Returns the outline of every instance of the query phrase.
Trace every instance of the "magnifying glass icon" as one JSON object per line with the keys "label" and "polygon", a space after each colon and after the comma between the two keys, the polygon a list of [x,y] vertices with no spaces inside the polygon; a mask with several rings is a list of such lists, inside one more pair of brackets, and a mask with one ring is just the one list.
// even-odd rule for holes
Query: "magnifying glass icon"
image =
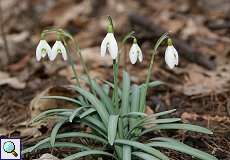
{"label": "magnifying glass icon", "polygon": [[3,144],[3,148],[6,153],[9,153],[15,156],[16,158],[18,155],[15,150],[15,146],[13,142],[9,141],[8,141]]}

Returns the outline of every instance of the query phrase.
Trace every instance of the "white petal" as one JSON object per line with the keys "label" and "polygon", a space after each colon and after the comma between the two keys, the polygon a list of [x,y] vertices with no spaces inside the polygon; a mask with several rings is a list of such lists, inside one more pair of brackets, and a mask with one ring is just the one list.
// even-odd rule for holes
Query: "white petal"
{"label": "white petal", "polygon": [[61,41],[57,41],[59,48],[61,51],[62,56],[63,60],[65,60],[66,62],[67,58],[67,52],[65,47]]}
{"label": "white petal", "polygon": [[139,46],[137,45],[138,58],[141,63],[143,61],[143,57],[142,52]]}
{"label": "white petal", "polygon": [[40,61],[42,57],[43,59],[46,55],[51,53],[51,48],[47,42],[46,40],[40,40],[40,41],[36,49],[36,57],[37,61]]}
{"label": "white petal", "polygon": [[108,33],[103,40],[101,44],[101,55],[103,58],[106,54],[107,48],[108,43],[109,45],[109,38]]}
{"label": "white petal", "polygon": [[176,50],[173,46],[168,46],[165,53],[165,58],[166,64],[170,67],[168,68],[172,69],[176,66],[174,65],[178,65],[178,60],[179,62],[178,58],[178,54]]}
{"label": "white petal", "polygon": [[118,54],[118,47],[117,42],[113,34],[114,33],[110,33],[106,34],[108,35],[109,42],[108,46],[109,44],[108,49],[110,54],[113,59],[116,59]]}
{"label": "white petal", "polygon": [[136,44],[133,44],[130,49],[129,53],[129,57],[132,64],[135,64],[137,60],[138,55],[137,50]]}
{"label": "white petal", "polygon": [[56,41],[52,49],[52,51],[50,55],[49,56],[50,60],[53,61],[59,53],[61,54],[63,59],[66,60],[67,60],[68,56],[67,58],[67,53],[65,47],[61,41]]}
{"label": "white petal", "polygon": [[51,53],[47,56],[49,56],[50,61],[54,61],[58,53],[57,50],[58,52],[59,46],[59,42],[61,41],[56,41],[52,48]]}

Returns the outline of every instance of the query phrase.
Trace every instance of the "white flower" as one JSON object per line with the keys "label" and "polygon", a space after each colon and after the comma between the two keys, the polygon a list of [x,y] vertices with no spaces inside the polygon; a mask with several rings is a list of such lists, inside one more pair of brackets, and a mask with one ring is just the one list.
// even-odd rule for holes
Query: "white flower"
{"label": "white flower", "polygon": [[129,54],[130,60],[132,64],[135,64],[137,61],[138,58],[141,63],[143,59],[141,48],[140,50],[140,48],[137,43],[133,43],[133,44],[130,49]]}
{"label": "white flower", "polygon": [[101,44],[101,56],[103,57],[105,56],[107,51],[108,51],[112,58],[115,59],[117,58],[118,52],[118,46],[115,38],[113,34],[114,33],[107,33],[107,34],[103,40]]}
{"label": "white flower", "polygon": [[52,61],[55,59],[58,54],[61,54],[64,61],[65,60],[66,62],[67,58],[67,53],[65,47],[61,41],[56,41],[52,48],[50,59]]}
{"label": "white flower", "polygon": [[174,45],[168,45],[167,49],[166,47],[165,55],[165,59],[166,63],[169,67],[171,69],[173,69],[177,64],[178,66],[179,59],[177,50],[172,46]]}
{"label": "white flower", "polygon": [[46,40],[40,40],[40,41],[36,49],[36,58],[38,62],[39,60],[40,62],[41,58],[45,58],[47,54],[50,59],[51,53],[51,48],[49,44],[48,44]]}

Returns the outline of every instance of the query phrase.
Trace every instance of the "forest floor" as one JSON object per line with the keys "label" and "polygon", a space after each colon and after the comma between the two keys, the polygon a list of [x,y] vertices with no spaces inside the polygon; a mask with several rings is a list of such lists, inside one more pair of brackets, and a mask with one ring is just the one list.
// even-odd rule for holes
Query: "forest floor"
{"label": "forest floor", "polygon": [[[174,137],[186,143],[216,156],[221,160],[230,160],[230,59],[230,6],[227,0],[202,0],[198,1],[188,0],[158,0],[154,1],[148,0],[139,1],[123,0],[68,0],[38,0],[34,1],[26,0],[1,0],[1,21],[5,34],[7,38],[7,44],[0,38],[0,135],[7,136],[19,136],[25,146],[30,145],[45,137],[50,133],[53,123],[46,123],[33,126],[27,125],[30,120],[41,112],[48,109],[52,106],[57,106],[69,105],[62,102],[53,100],[38,101],[39,97],[43,95],[72,95],[71,91],[65,89],[64,85],[73,83],[71,67],[60,59],[54,62],[43,61],[39,63],[35,60],[35,49],[40,37],[41,30],[51,26],[57,26],[63,28],[73,34],[82,49],[82,52],[92,77],[112,81],[112,63],[109,57],[101,58],[99,50],[100,43],[106,33],[106,16],[111,15],[115,22],[116,36],[120,41],[127,32],[134,30],[144,53],[144,62],[136,65],[131,65],[127,56],[123,56],[122,63],[130,74],[133,83],[144,82],[151,52],[151,48],[156,40],[164,32],[169,31],[175,41],[175,45],[179,52],[180,58],[180,66],[174,70],[168,70],[163,59],[164,47],[161,48],[154,67],[152,80],[160,80],[166,82],[166,85],[149,90],[147,103],[153,113],[176,108],[177,110],[172,116],[179,117],[185,122],[203,126],[213,131],[214,135],[206,135],[181,131],[160,133],[169,136]],[[172,151],[164,151],[173,159],[177,160],[184,159],[188,160],[192,158]],[[83,73],[77,57],[73,55],[78,73]],[[27,159],[37,158],[43,153],[51,152],[47,150],[33,155]],[[57,37],[49,37],[49,42],[53,43]],[[125,46],[127,53],[131,43]],[[5,53],[8,47],[9,58]],[[59,153],[53,149],[52,153]]]}

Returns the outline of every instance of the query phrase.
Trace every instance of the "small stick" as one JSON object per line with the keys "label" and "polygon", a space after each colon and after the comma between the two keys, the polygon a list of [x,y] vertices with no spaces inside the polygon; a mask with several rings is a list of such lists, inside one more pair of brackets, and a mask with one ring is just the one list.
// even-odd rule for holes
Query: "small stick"
{"label": "small stick", "polygon": [[2,0],[0,0],[0,29],[2,37],[4,47],[7,58],[7,61],[10,61],[10,54],[7,40],[6,35],[4,31],[4,23],[3,14],[2,5],[1,4]]}

